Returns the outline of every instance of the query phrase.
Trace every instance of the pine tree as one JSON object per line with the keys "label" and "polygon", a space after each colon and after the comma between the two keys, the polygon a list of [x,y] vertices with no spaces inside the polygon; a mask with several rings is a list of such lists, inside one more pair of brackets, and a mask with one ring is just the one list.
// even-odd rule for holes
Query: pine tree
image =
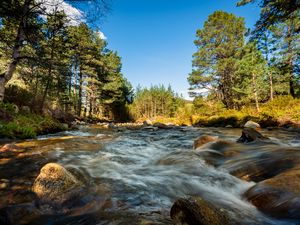
{"label": "pine tree", "polygon": [[193,71],[188,78],[189,82],[194,89],[206,89],[213,93],[229,108],[235,108],[234,97],[235,99],[234,93],[232,90],[232,86],[236,69],[236,64],[239,59],[239,52],[244,44],[244,34],[246,30],[243,18],[236,17],[235,15],[221,11],[215,11],[206,21],[202,30],[197,30],[197,38],[194,44],[198,47],[198,51],[193,56]]}
{"label": "pine tree", "polygon": [[238,63],[238,69],[236,72],[235,80],[234,84],[233,89],[236,93],[235,95],[236,97],[235,101],[241,106],[255,101],[255,106],[257,111],[259,111],[259,101],[268,93],[264,93],[266,85],[265,78],[264,76],[266,72],[267,68],[267,63],[261,53],[257,48],[255,43],[251,42],[247,43],[241,51],[241,58]]}

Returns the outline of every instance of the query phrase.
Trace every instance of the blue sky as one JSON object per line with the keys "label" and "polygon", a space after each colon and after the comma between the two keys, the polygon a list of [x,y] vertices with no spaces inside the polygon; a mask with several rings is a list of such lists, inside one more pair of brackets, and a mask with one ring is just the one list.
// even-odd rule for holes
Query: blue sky
{"label": "blue sky", "polygon": [[236,0],[113,0],[112,11],[100,25],[102,31],[107,38],[109,48],[117,51],[122,58],[123,65],[122,70],[123,74],[131,83],[135,87],[139,84],[147,88],[152,84],[170,84],[175,91],[186,96],[189,85],[186,78],[192,69],[191,63],[192,55],[196,50],[194,43],[196,30],[202,27],[204,22],[210,14],[217,10],[221,10],[233,13],[239,16],[245,16],[246,26],[252,28],[259,16],[259,8],[255,5],[251,4],[243,7],[236,7]]}

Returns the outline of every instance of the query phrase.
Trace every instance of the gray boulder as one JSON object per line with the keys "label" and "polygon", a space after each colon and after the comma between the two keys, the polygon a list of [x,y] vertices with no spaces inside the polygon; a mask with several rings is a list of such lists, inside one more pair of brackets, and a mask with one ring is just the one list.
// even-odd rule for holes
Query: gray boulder
{"label": "gray boulder", "polygon": [[247,121],[245,125],[244,124],[244,128],[246,128],[259,129],[260,127],[261,126],[257,123],[252,121]]}

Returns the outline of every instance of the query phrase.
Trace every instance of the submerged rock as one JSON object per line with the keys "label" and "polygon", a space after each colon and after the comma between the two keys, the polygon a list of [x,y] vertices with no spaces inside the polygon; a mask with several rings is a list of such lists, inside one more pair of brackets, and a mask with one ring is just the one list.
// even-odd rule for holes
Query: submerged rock
{"label": "submerged rock", "polygon": [[202,135],[202,136],[195,140],[194,143],[194,149],[196,149],[210,142],[213,142],[217,140],[219,138],[207,135]]}
{"label": "submerged rock", "polygon": [[199,197],[192,197],[194,198],[187,199],[181,198],[177,200],[173,205],[171,209],[170,214],[172,220],[174,224],[179,225],[233,225],[238,224],[231,219],[223,209],[215,207],[215,206]]}
{"label": "submerged rock", "polygon": [[260,140],[267,140],[268,138],[263,136],[263,135],[254,129],[252,128],[244,128],[242,132],[242,133],[241,137],[237,140],[237,142],[242,143],[246,143],[255,141]]}
{"label": "submerged rock", "polygon": [[49,204],[60,205],[69,200],[80,193],[81,189],[83,188],[83,184],[75,178],[76,177],[59,164],[55,163],[48,163],[40,170],[40,174],[38,176],[35,180],[33,185],[32,190],[39,198],[40,202]]}
{"label": "submerged rock", "polygon": [[6,207],[0,209],[0,224],[2,225],[29,224],[43,214],[31,203],[25,203],[27,204],[14,205]]}
{"label": "submerged rock", "polygon": [[240,149],[238,145],[234,142],[228,141],[212,136],[206,135],[202,135],[202,136],[195,140],[194,143],[194,149],[200,157],[202,157],[205,161],[205,162],[209,164],[217,167],[222,165],[225,162],[233,157],[234,157],[239,154],[241,150]]}
{"label": "submerged rock", "polygon": [[227,170],[231,174],[235,176],[244,180],[249,181],[259,182],[273,177],[283,172],[293,168],[298,165],[300,165],[300,151],[296,148],[285,148],[279,147],[275,149],[271,148],[267,147],[261,147],[258,149],[249,149],[240,152],[240,155],[237,155],[227,161],[225,161],[221,168]]}
{"label": "submerged rock", "polygon": [[153,124],[153,126],[158,128],[161,129],[172,129],[172,127],[165,124],[163,123],[157,122]]}
{"label": "submerged rock", "polygon": [[279,218],[292,219],[300,219],[300,166],[282,173],[274,177],[261,182],[257,184],[253,187],[248,190],[245,194],[246,198],[261,211],[271,216]]}
{"label": "submerged rock", "polygon": [[151,126],[148,126],[140,128],[143,130],[150,131],[154,131],[158,130],[158,127]]}

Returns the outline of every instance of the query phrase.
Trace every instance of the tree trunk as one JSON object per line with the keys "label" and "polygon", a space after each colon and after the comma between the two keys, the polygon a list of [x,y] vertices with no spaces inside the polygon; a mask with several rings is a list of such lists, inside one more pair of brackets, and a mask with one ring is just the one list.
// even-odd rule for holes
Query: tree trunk
{"label": "tree trunk", "polygon": [[29,10],[29,8],[30,0],[26,0],[24,4],[23,13],[23,17],[21,17],[21,20],[18,27],[17,34],[15,41],[15,45],[14,45],[11,59],[7,67],[6,71],[2,74],[0,74],[0,101],[3,101],[5,94],[5,86],[12,77],[15,71],[20,58],[21,51],[22,49],[23,43],[25,40],[25,35],[24,30],[26,27],[27,14]]}
{"label": "tree trunk", "polygon": [[272,101],[274,98],[273,84],[273,80],[272,73],[271,71],[268,71],[269,77],[270,91],[270,100]]}
{"label": "tree trunk", "polygon": [[290,94],[294,99],[295,97],[294,83],[293,68],[293,53],[292,40],[293,34],[292,27],[293,25],[291,20],[290,23],[288,25],[287,43],[288,45],[288,67],[290,75],[289,76],[289,84]]}
{"label": "tree trunk", "polygon": [[[50,84],[50,78],[48,78],[47,81],[45,89],[43,95],[41,102],[40,109],[40,111],[42,111],[44,107],[44,105],[48,91]],[[51,75],[51,70],[49,72]]]}
{"label": "tree trunk", "polygon": [[78,104],[77,115],[79,116],[81,115],[82,101],[82,90],[83,80],[83,76],[81,71],[79,71],[79,81],[78,96]]}
{"label": "tree trunk", "polygon": [[256,83],[256,77],[255,73],[252,73],[252,80],[253,88],[254,96],[256,107],[257,112],[261,111],[260,110],[258,100],[257,86]]}
{"label": "tree trunk", "polygon": [[73,96],[74,102],[74,110],[76,114],[77,112],[77,68],[78,66],[77,59],[75,60],[74,69],[74,87],[73,92],[74,98]]}

